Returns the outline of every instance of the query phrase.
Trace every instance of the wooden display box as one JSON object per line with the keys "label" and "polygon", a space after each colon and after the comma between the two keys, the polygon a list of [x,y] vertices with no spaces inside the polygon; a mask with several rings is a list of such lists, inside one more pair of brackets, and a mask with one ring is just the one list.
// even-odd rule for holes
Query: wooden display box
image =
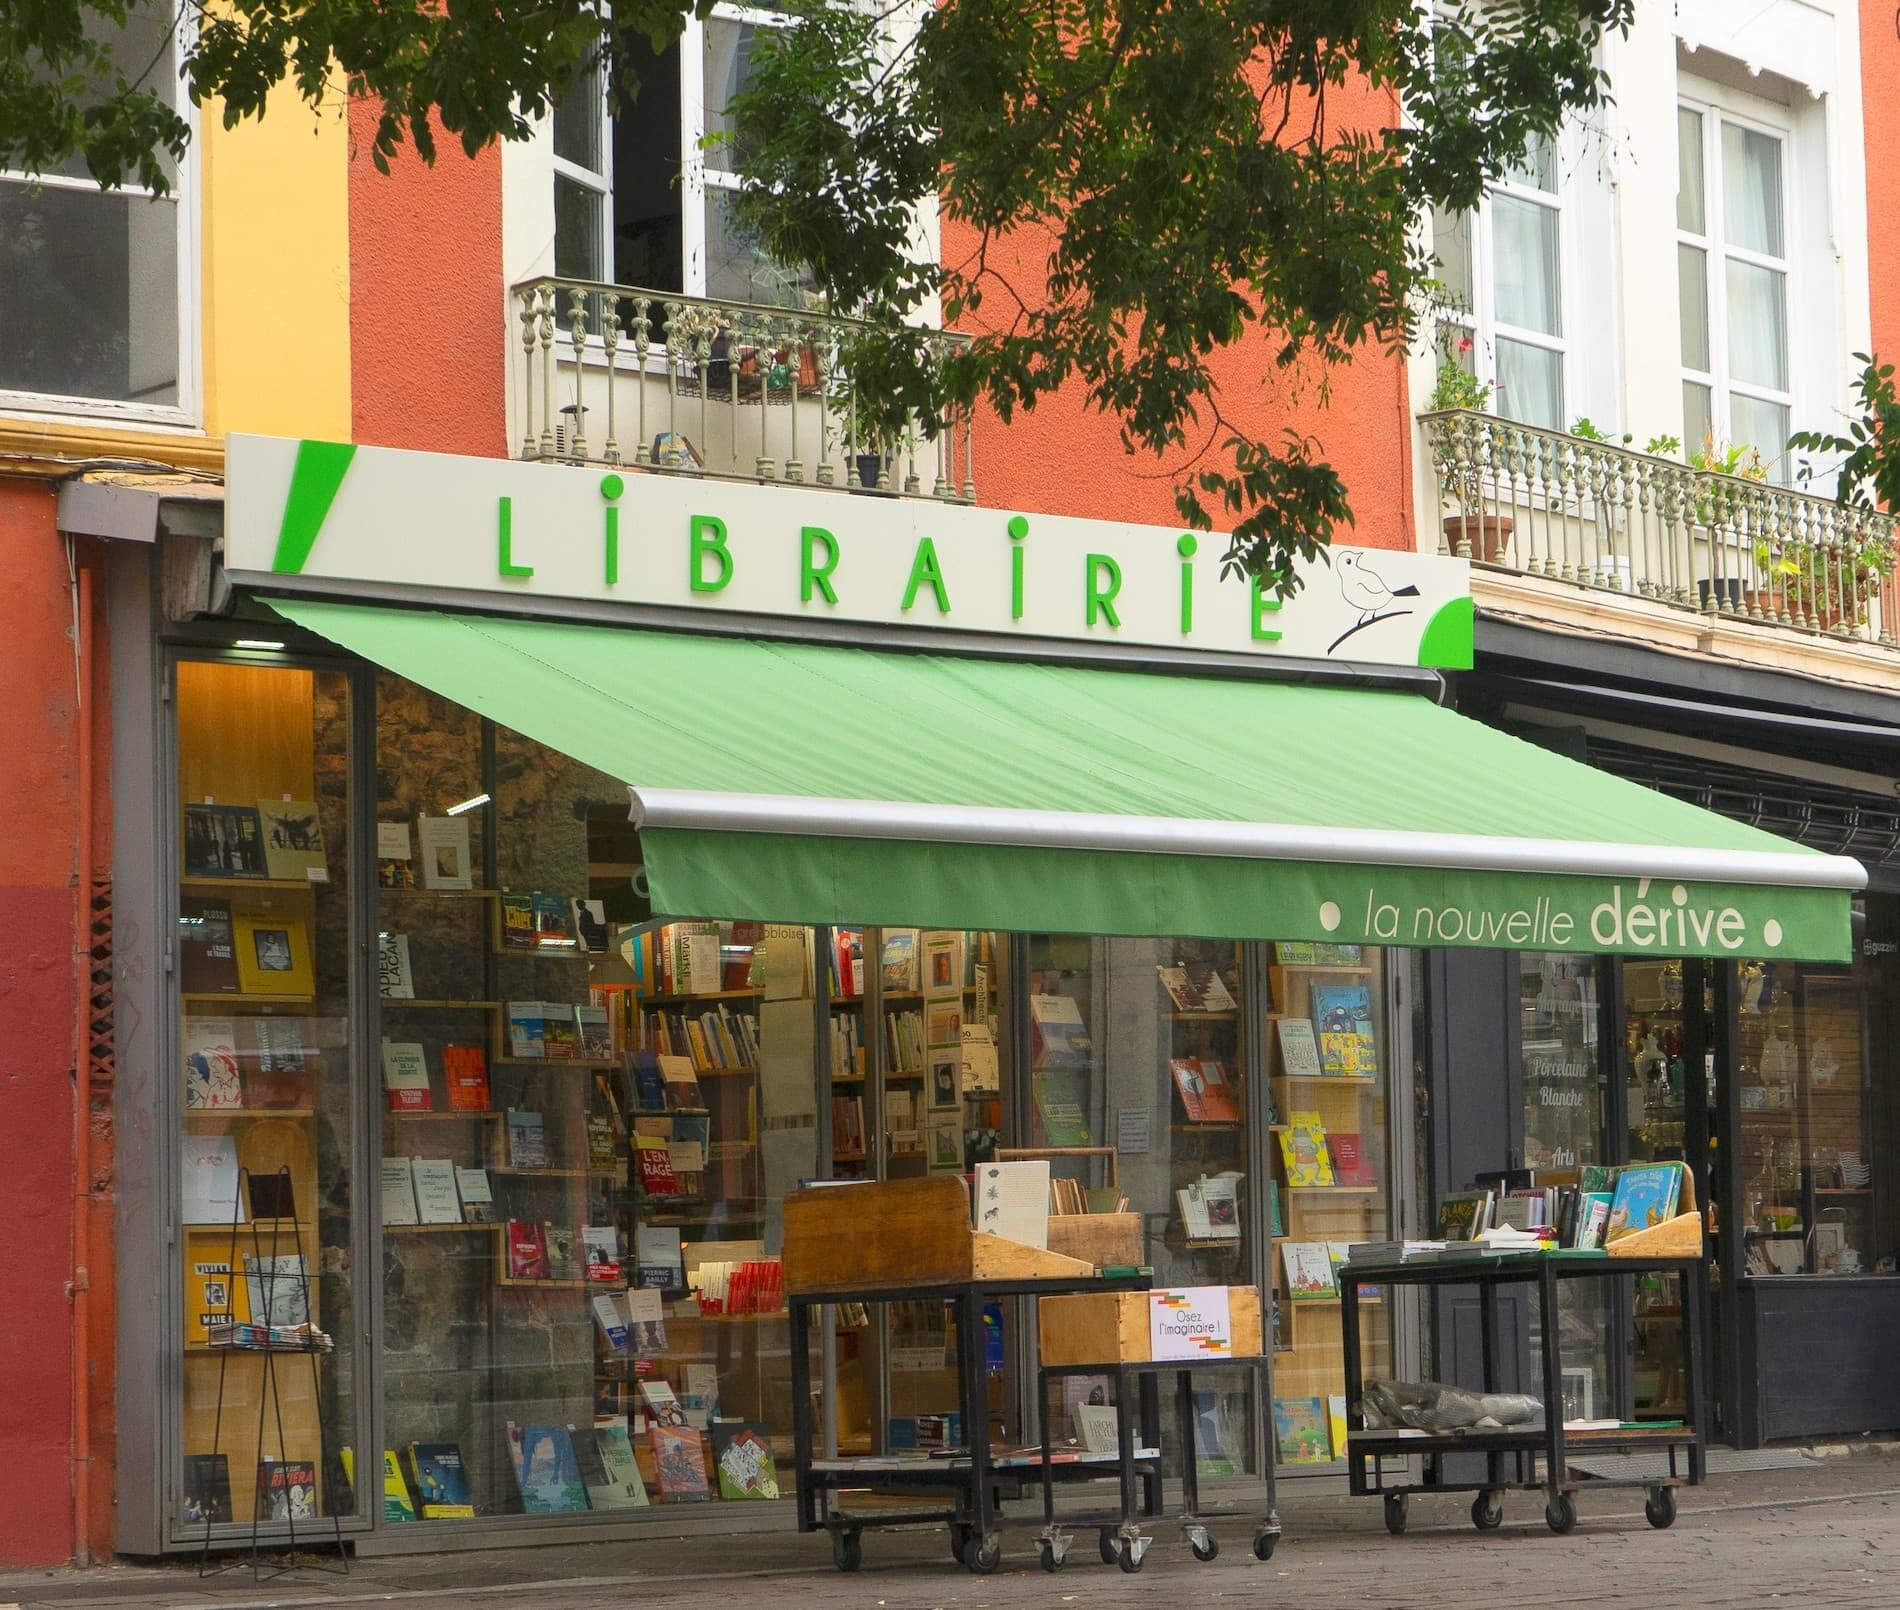
{"label": "wooden display box", "polygon": [[969,1187],[961,1175],[944,1173],[917,1178],[808,1187],[790,1192],[784,1202],[782,1264],[786,1293],[950,1286],[985,1280],[1035,1280],[1092,1275],[1095,1263],[973,1231]]}
{"label": "wooden display box", "polygon": [[1693,1174],[1686,1167],[1683,1171],[1676,1216],[1650,1227],[1630,1233],[1613,1242],[1605,1242],[1605,1251],[1611,1256],[1641,1257],[1658,1256],[1701,1256],[1704,1251],[1703,1221],[1696,1204]]}
{"label": "wooden display box", "polygon": [[[1150,1362],[1149,1292],[1110,1292],[1047,1297],[1038,1301],[1040,1359],[1045,1366],[1060,1366]],[[1261,1298],[1257,1286],[1229,1287],[1233,1357],[1256,1357],[1264,1352]]]}
{"label": "wooden display box", "polygon": [[1052,1214],[1048,1220],[1048,1251],[1083,1260],[1097,1267],[1139,1266],[1147,1261],[1143,1255],[1143,1218],[1138,1212],[1088,1214]]}

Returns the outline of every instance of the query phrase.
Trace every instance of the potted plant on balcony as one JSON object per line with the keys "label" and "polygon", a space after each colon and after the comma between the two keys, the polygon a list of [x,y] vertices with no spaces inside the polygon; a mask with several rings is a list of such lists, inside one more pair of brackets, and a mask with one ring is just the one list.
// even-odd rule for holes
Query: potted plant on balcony
{"label": "potted plant on balcony", "polygon": [[[1444,503],[1453,511],[1443,518],[1442,533],[1450,551],[1494,563],[1501,558],[1515,527],[1511,517],[1485,506],[1482,469],[1473,460],[1449,466]],[[1459,411],[1488,412],[1494,388],[1467,369],[1459,359],[1471,351],[1471,338],[1460,337],[1455,354],[1450,348],[1441,349],[1434,386],[1427,403],[1429,413]]]}

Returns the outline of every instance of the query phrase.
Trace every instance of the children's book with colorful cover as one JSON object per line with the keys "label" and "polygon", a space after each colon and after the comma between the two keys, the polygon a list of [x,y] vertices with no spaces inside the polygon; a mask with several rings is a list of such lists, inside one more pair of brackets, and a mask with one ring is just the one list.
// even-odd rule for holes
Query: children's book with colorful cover
{"label": "children's book with colorful cover", "polygon": [[1336,1183],[1328,1150],[1326,1130],[1318,1110],[1300,1110],[1289,1113],[1286,1127],[1279,1135],[1288,1188],[1331,1187]]}
{"label": "children's book with colorful cover", "polygon": [[1336,1459],[1345,1459],[1348,1451],[1349,1428],[1345,1395],[1334,1394],[1327,1397],[1327,1409],[1332,1455]]}
{"label": "children's book with colorful cover", "polygon": [[1200,1061],[1194,1058],[1170,1059],[1169,1068],[1186,1118],[1190,1123],[1207,1122],[1208,1116],[1205,1095],[1205,1079]]}
{"label": "children's book with colorful cover", "polygon": [[1580,1197],[1573,1246],[1580,1250],[1594,1250],[1601,1247],[1613,1202],[1613,1195],[1609,1192],[1586,1192]]}
{"label": "children's book with colorful cover", "polygon": [[1679,1161],[1657,1164],[1624,1166],[1619,1172],[1604,1234],[1604,1245],[1613,1244],[1625,1236],[1656,1226],[1675,1216],[1681,1189],[1683,1166]]}
{"label": "children's book with colorful cover", "polygon": [[587,1510],[589,1504],[572,1440],[565,1426],[518,1426],[511,1422],[506,1426],[506,1439],[524,1511],[533,1515]]}
{"label": "children's book with colorful cover", "polygon": [[1448,1241],[1472,1241],[1489,1227],[1493,1193],[1487,1189],[1463,1192],[1448,1193],[1441,1201],[1436,1229],[1437,1239]]}
{"label": "children's book with colorful cover", "polygon": [[745,1422],[719,1422],[710,1427],[721,1499],[733,1500],[775,1499],[780,1496],[775,1463],[767,1429],[761,1424]]}
{"label": "children's book with colorful cover", "polygon": [[473,1518],[475,1512],[470,1494],[470,1486],[459,1443],[416,1443],[408,1444],[406,1456],[410,1484],[422,1519]]}
{"label": "children's book with colorful cover", "polygon": [[659,1492],[662,1502],[692,1502],[709,1500],[711,1496],[704,1461],[704,1445],[699,1431],[684,1424],[656,1424],[649,1429],[649,1445],[653,1455]]}
{"label": "children's book with colorful cover", "polygon": [[1327,1462],[1332,1456],[1327,1407],[1322,1397],[1282,1398],[1275,1396],[1273,1409],[1276,1439],[1282,1463],[1302,1464]]}
{"label": "children's book with colorful cover", "polygon": [[1289,1300],[1294,1302],[1330,1300],[1338,1295],[1329,1243],[1284,1241],[1280,1245]]}
{"label": "children's book with colorful cover", "polygon": [[1378,1073],[1370,991],[1364,984],[1340,985],[1314,985],[1311,991],[1312,1013],[1322,1072],[1328,1076],[1369,1077]]}

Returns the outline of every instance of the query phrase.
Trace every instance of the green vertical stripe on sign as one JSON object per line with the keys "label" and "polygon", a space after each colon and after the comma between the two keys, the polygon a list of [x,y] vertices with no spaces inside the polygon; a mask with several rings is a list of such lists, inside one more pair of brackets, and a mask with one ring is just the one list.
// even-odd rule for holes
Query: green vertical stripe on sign
{"label": "green vertical stripe on sign", "polygon": [[299,442],[271,571],[281,574],[301,573],[357,449],[354,444],[307,440]]}

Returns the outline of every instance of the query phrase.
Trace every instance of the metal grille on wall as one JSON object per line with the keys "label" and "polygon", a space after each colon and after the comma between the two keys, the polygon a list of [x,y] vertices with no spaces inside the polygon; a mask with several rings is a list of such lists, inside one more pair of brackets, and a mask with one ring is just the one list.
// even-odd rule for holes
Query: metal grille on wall
{"label": "metal grille on wall", "polygon": [[1824,852],[1851,855],[1865,864],[1900,865],[1900,796],[1890,799],[1871,793],[1750,770],[1694,756],[1680,756],[1591,737],[1586,741],[1589,764],[1727,817],[1753,825]]}

